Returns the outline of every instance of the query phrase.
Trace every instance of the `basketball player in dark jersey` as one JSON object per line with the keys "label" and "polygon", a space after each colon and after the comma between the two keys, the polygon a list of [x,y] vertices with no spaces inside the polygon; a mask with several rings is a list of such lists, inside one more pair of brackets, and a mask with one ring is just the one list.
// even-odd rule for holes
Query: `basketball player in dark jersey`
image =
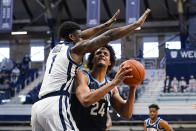
{"label": "basketball player in dark jersey", "polygon": [[172,127],[169,126],[167,122],[159,117],[158,118],[158,114],[159,106],[155,104],[153,104],[149,106],[149,117],[151,118],[146,119],[144,122],[144,127],[145,131],[173,131]]}
{"label": "basketball player in dark jersey", "polygon": [[90,70],[89,72],[85,71],[81,71],[77,73],[74,83],[73,91],[74,93],[71,98],[71,110],[72,114],[77,126],[80,131],[106,131],[106,125],[108,109],[109,102],[117,113],[121,115],[124,118],[129,120],[132,114],[134,103],[136,87],[130,87],[129,94],[128,98],[126,102],[120,97],[118,90],[116,86],[122,82],[126,78],[132,77],[131,75],[127,75],[127,73],[131,72],[131,69],[125,68],[127,67],[122,67],[117,73],[112,81],[108,81],[106,77],[107,71],[111,69],[115,62],[115,55],[113,50],[111,46],[107,45],[100,48],[93,53],[91,53],[88,59],[88,66]]}

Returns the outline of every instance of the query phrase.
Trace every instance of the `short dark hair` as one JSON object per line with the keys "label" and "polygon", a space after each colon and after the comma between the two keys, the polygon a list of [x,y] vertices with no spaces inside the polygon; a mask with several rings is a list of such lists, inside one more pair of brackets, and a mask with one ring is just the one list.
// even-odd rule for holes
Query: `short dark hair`
{"label": "short dark hair", "polygon": [[67,21],[62,24],[61,25],[59,28],[58,33],[60,39],[63,38],[66,40],[64,41],[71,42],[73,41],[69,38],[69,34],[70,34],[77,30],[81,30],[81,28],[77,23],[69,21]]}
{"label": "short dark hair", "polygon": [[[116,59],[114,50],[113,50],[112,46],[111,46],[107,44],[108,45],[103,46],[108,49],[110,53],[110,59],[111,65],[108,67],[107,72],[110,71],[115,64]],[[94,52],[90,54],[88,58],[87,65],[90,70],[91,70],[93,66],[93,62],[92,61],[94,57],[94,53],[96,52]]]}
{"label": "short dark hair", "polygon": [[156,108],[154,109],[159,110],[160,109],[158,105],[154,104],[152,104],[149,106],[149,110],[151,108]]}

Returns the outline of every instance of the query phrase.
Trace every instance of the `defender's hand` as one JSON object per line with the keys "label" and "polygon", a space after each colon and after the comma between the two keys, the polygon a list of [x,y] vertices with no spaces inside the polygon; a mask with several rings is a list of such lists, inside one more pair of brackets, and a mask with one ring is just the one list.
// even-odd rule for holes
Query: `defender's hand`
{"label": "defender's hand", "polygon": [[139,19],[136,23],[137,23],[138,27],[141,27],[144,23],[147,17],[151,11],[150,9],[147,9],[144,13]]}
{"label": "defender's hand", "polygon": [[117,21],[116,20],[120,12],[119,8],[115,14],[114,14],[112,18],[105,23],[107,27],[113,26],[112,25],[113,23]]}

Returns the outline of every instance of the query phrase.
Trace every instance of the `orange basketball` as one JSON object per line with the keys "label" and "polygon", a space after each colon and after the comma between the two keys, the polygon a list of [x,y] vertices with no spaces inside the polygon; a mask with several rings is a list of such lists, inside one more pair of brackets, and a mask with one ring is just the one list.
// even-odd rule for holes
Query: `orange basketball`
{"label": "orange basketball", "polygon": [[125,84],[131,86],[142,84],[140,83],[144,80],[145,76],[145,69],[143,65],[138,61],[134,60],[128,60],[124,62],[120,65],[120,68],[123,63],[123,67],[130,67],[132,70],[131,75],[133,75],[133,76],[132,78],[128,78],[123,81],[124,83]]}

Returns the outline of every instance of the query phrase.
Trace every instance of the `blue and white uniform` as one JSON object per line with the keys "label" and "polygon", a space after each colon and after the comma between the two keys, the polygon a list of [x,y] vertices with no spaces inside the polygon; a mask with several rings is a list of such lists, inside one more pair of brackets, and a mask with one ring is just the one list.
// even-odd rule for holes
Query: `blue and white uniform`
{"label": "blue and white uniform", "polygon": [[[77,98],[74,92],[71,97],[71,111],[73,115],[74,120],[75,120],[78,127],[80,131],[105,131],[106,129],[107,114],[110,98],[111,100],[112,95],[112,91],[111,91],[105,95],[102,99],[88,107],[83,107]],[[98,89],[104,85],[108,83],[108,80],[105,78],[103,82],[98,82],[89,72],[85,71],[84,71],[88,76],[88,86],[91,91]]]}
{"label": "blue and white uniform", "polygon": [[70,96],[72,88],[72,84],[76,73],[79,69],[80,65],[79,65],[73,61],[72,60],[70,54],[70,49],[73,45],[67,42],[64,42],[64,43],[56,45],[50,52],[47,60],[45,73],[41,88],[39,94],[39,96],[40,100],[33,105],[32,110],[32,115],[31,119],[32,125],[32,130],[35,131],[69,131],[78,131],[78,128],[76,126],[75,122],[72,117],[70,110]]}
{"label": "blue and white uniform", "polygon": [[165,131],[162,129],[160,129],[159,124],[160,120],[162,120],[159,116],[156,121],[153,123],[151,123],[151,119],[149,118],[145,120],[147,131]]}

